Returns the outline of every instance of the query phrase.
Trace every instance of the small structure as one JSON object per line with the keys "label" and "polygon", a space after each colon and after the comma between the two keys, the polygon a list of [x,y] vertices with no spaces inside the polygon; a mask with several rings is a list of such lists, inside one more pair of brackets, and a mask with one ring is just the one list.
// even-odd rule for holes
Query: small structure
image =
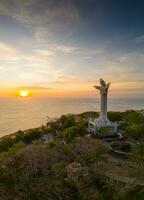
{"label": "small structure", "polygon": [[103,79],[100,79],[100,86],[93,86],[100,91],[100,114],[99,118],[94,119],[90,118],[88,122],[89,129],[90,133],[96,134],[98,133],[100,128],[104,127],[108,127],[111,133],[116,133],[118,124],[116,123],[118,122],[112,122],[108,119],[107,114],[107,96],[110,83],[107,83],[107,85]]}
{"label": "small structure", "polygon": [[42,136],[40,139],[41,143],[46,144],[51,141],[53,141],[54,137],[52,133],[48,133],[43,135]]}

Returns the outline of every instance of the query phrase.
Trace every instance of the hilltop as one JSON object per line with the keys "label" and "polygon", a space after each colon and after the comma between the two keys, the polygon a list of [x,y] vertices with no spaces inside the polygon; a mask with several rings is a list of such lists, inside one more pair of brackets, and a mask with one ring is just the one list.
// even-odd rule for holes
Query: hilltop
{"label": "hilltop", "polygon": [[102,129],[99,135],[95,136],[88,133],[87,126],[87,121],[89,117],[98,117],[98,112],[87,112],[75,115],[70,114],[65,115],[40,127],[23,131],[19,131],[11,135],[2,137],[0,141],[0,199],[5,200],[52,200],[56,199],[61,200],[96,200],[103,200],[107,199],[118,200],[138,200],[144,198],[144,148],[144,115],[138,112],[132,110],[123,112],[109,112],[108,116],[111,121],[119,121],[119,131],[124,136],[119,139],[110,135],[107,129]]}

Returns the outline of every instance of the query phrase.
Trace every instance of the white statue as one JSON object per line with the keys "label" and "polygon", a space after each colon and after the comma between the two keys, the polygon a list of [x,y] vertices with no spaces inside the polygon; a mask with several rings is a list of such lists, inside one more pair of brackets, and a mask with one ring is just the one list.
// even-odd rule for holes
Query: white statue
{"label": "white statue", "polygon": [[103,118],[105,121],[107,118],[107,96],[110,83],[106,84],[104,80],[102,79],[100,79],[100,85],[102,86],[93,86],[97,89],[100,90],[101,99],[100,104],[100,118]]}
{"label": "white statue", "polygon": [[107,116],[107,99],[108,91],[110,83],[107,83],[107,85],[103,79],[100,79],[100,86],[93,86],[100,91],[100,97],[101,95],[100,104],[100,114],[99,118],[93,119],[95,120],[91,119],[89,121],[89,130],[93,132],[93,133],[97,133],[98,129],[102,127],[107,127],[107,126],[111,128],[111,132],[116,132],[117,130],[117,123],[113,122],[110,121]]}

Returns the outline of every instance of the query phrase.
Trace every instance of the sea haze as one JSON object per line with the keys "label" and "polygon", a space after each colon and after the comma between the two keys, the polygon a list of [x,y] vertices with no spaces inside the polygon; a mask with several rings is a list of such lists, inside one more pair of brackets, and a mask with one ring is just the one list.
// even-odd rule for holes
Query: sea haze
{"label": "sea haze", "polygon": [[[27,97],[29,98],[16,98],[18,99],[10,98],[1,98],[0,101],[0,136],[4,136],[5,135],[10,134],[21,129],[22,130],[34,127],[37,127],[41,125],[46,123],[49,118],[53,118],[58,117],[63,114],[74,113],[79,113],[87,111],[99,111],[99,99],[91,98],[64,98],[66,99],[60,98],[33,98]],[[109,98],[109,103],[108,110],[115,111],[122,111],[130,109],[136,109],[134,110],[144,109],[144,98]]]}

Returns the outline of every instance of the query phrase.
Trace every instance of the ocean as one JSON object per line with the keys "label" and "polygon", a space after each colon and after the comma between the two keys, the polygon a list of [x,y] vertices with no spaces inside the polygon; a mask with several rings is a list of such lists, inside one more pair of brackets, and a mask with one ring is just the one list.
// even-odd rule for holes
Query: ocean
{"label": "ocean", "polygon": [[[49,119],[52,119],[58,117],[63,114],[74,113],[79,113],[87,111],[99,111],[99,99],[93,98],[34,98],[30,97],[26,98],[6,98],[2,97],[4,98],[0,98],[0,136],[8,135],[15,132],[19,130],[24,130],[30,128],[37,127],[41,125],[46,123]],[[144,109],[144,98],[109,98],[108,107],[108,111],[122,111],[132,109],[137,110]]]}

